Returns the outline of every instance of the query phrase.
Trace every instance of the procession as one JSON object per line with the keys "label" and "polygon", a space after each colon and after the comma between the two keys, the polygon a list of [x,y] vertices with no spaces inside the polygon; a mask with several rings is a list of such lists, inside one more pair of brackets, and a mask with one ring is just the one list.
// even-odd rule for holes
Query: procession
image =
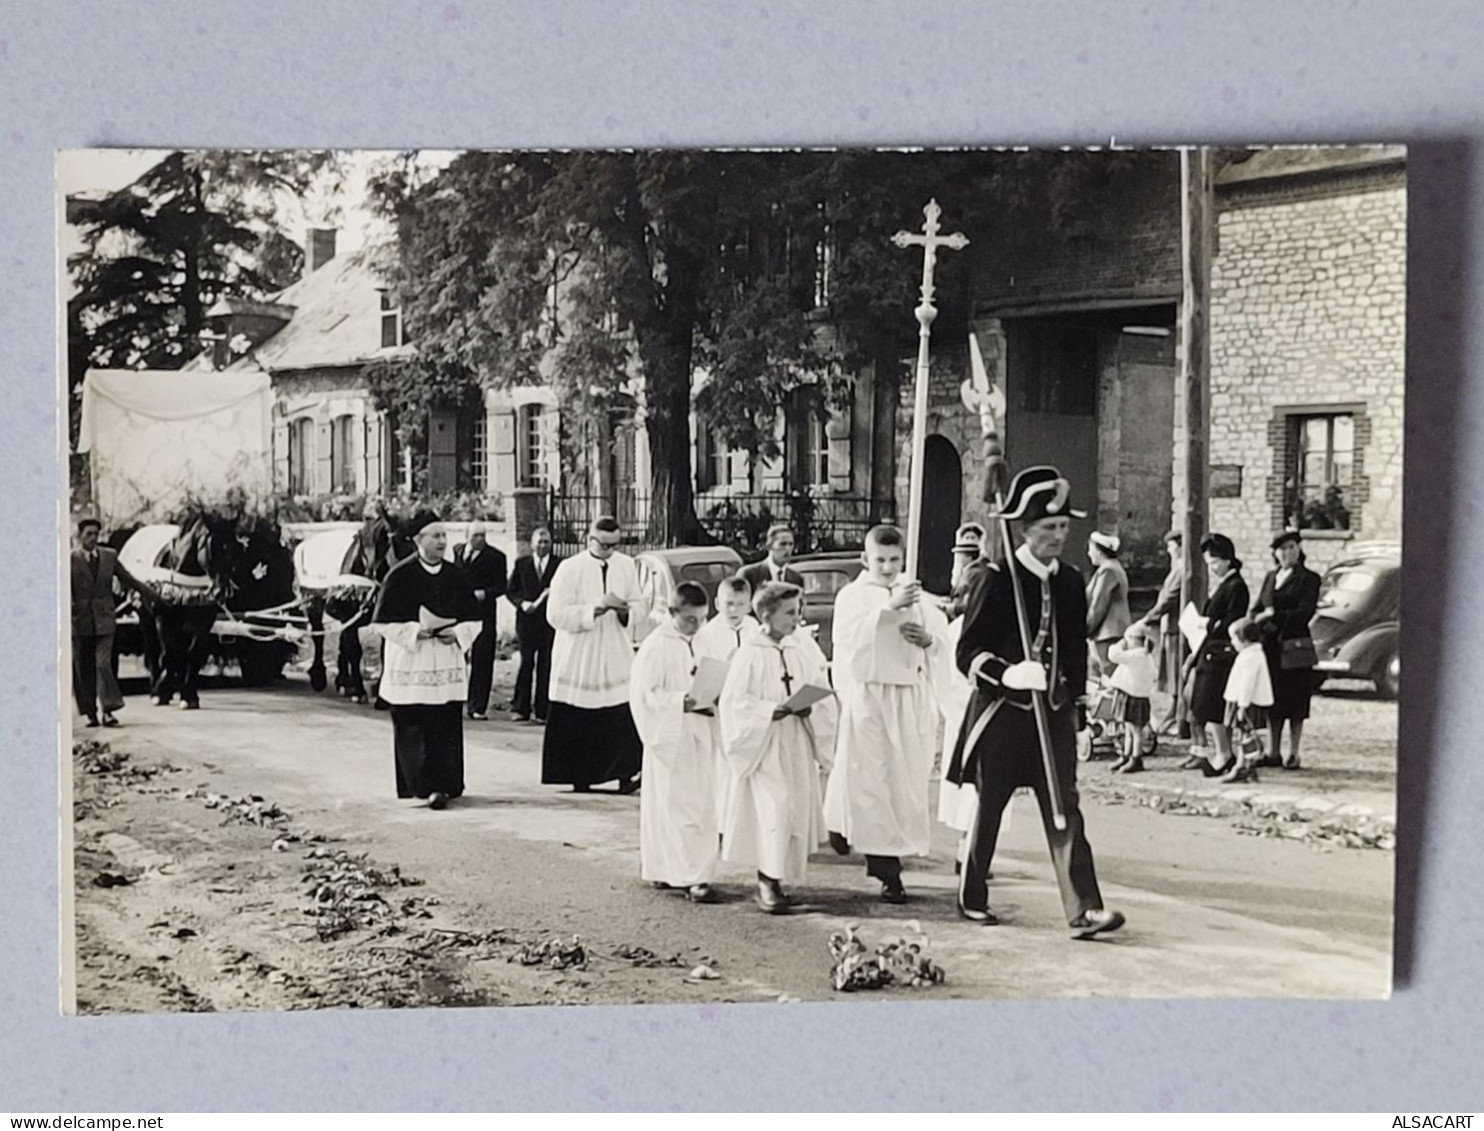
{"label": "procession", "polygon": [[[359,170],[390,234],[350,252],[311,220],[295,280],[276,291],[215,295],[192,342],[133,358],[112,347],[96,273],[115,199],[157,192],[190,153],[143,155],[123,187],[66,197],[80,252],[76,357],[70,625],[73,828],[79,1011],[585,1002],[795,1000],[884,987],[924,996],[1384,996],[1389,993],[1400,535],[1400,349],[1389,314],[1363,343],[1347,320],[1359,286],[1383,287],[1402,257],[1387,228],[1402,193],[1399,156],[1379,149],[1296,165],[1273,152],[795,155],[804,194],[819,163],[896,196],[877,218],[850,195],[791,206],[795,170],[715,153],[712,276],[683,277],[694,247],[654,218],[642,253],[602,225],[478,230],[490,250],[451,265],[446,240],[475,221],[477,193],[508,193],[538,214],[602,188],[628,156],[468,154]],[[1036,214],[1036,182],[1076,158],[1075,193],[1103,229],[1007,244],[990,218]],[[1296,331],[1311,347],[1289,372],[1271,298],[1248,298],[1320,245],[1332,204],[1350,267],[1315,249]],[[645,336],[687,303],[713,310],[687,329],[683,367]],[[662,296],[651,313],[604,255],[641,254]],[[950,213],[977,180],[1009,169],[1030,188]],[[1375,378],[1341,368],[1394,347],[1399,367]],[[480,330],[467,310],[443,326],[455,296],[479,292]],[[1355,239],[1356,208],[1378,208],[1378,236]],[[365,956],[388,947],[413,956],[370,973]],[[1099,190],[1143,213],[1104,216]],[[1287,214],[1305,231],[1266,241]],[[773,196],[761,213],[739,184]],[[294,944],[293,916],[319,933]],[[301,156],[307,185],[327,169]]]}

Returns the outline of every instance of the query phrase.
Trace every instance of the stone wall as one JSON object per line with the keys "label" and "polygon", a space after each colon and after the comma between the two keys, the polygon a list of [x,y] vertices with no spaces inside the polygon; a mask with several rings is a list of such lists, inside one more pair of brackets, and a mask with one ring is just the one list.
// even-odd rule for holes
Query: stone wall
{"label": "stone wall", "polygon": [[1293,470],[1290,417],[1303,412],[1350,411],[1355,417],[1355,448],[1350,531],[1305,534],[1310,563],[1321,569],[1358,540],[1401,540],[1406,208],[1404,173],[1339,182],[1330,193],[1269,190],[1259,195],[1229,195],[1220,201],[1212,284],[1211,464],[1241,466],[1240,497],[1210,499],[1210,528],[1231,535],[1253,575],[1268,563],[1267,542],[1285,525],[1285,500]]}

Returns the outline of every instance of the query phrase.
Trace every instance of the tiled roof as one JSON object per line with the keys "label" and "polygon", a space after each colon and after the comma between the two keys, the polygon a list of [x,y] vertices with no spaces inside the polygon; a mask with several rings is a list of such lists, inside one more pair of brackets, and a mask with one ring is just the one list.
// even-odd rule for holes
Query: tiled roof
{"label": "tiled roof", "polygon": [[411,355],[411,347],[382,348],[380,293],[386,282],[371,266],[369,254],[363,250],[337,256],[314,272],[270,298],[273,304],[294,307],[294,314],[285,326],[247,355],[234,362],[229,369],[261,369],[273,372],[353,366],[379,359]]}

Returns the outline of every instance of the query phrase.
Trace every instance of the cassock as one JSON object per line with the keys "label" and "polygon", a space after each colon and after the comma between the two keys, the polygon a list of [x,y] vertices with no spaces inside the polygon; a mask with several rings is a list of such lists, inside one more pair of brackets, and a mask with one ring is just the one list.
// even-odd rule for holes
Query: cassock
{"label": "cassock", "polygon": [[[383,584],[372,620],[386,644],[379,693],[390,706],[395,738],[397,796],[425,798],[438,791],[458,798],[464,789],[461,709],[469,691],[464,655],[480,632],[483,617],[463,572],[448,560],[430,567],[417,554],[393,566]],[[418,639],[422,608],[441,618],[454,618],[455,640]]]}
{"label": "cassock", "polygon": [[631,677],[631,703],[635,724],[643,743],[643,788],[640,801],[640,854],[642,879],[682,887],[711,883],[718,863],[720,823],[718,779],[723,773],[716,716],[684,711],[683,702],[696,673],[698,651],[693,640],[667,622],[648,635],[635,657]]}
{"label": "cassock", "polygon": [[[584,786],[634,778],[641,769],[641,745],[629,706],[630,676],[634,653],[630,625],[638,626],[646,610],[633,559],[617,551],[604,561],[588,551],[560,562],[552,581],[545,614],[555,632],[547,721],[543,749],[542,783]],[[596,616],[595,607],[610,593],[627,602],[629,626],[615,612]]]}
{"label": "cassock", "polygon": [[809,854],[823,839],[819,772],[831,765],[836,711],[833,698],[815,702],[808,719],[793,715],[774,721],[772,711],[806,683],[828,686],[827,663],[817,644],[800,630],[776,642],[764,632],[745,634],[733,660],[719,704],[722,744],[731,779],[730,796],[723,824],[723,859],[730,863],[751,866],[774,880],[793,883],[803,879]]}
{"label": "cassock", "polygon": [[[835,685],[840,699],[838,739],[823,808],[828,829],[842,834],[856,850],[868,856],[928,855],[931,825],[930,785],[940,721],[934,689],[933,666],[947,662],[946,622],[939,610],[924,599],[904,611],[887,608],[894,591],[862,574],[842,589],[835,601],[833,628]],[[902,640],[895,626],[910,619],[926,627],[934,641],[925,649]]]}

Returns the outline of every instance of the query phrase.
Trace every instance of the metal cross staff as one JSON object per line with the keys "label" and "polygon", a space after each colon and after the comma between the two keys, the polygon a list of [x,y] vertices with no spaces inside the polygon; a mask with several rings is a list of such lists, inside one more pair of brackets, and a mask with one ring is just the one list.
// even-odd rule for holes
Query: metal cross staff
{"label": "metal cross staff", "polygon": [[937,249],[942,246],[958,251],[970,243],[962,233],[940,236],[940,207],[933,198],[924,208],[925,221],[921,235],[899,230],[891,239],[898,248],[921,246],[924,250],[920,302],[915,311],[919,327],[919,348],[916,373],[912,445],[910,463],[908,526],[905,577],[918,580],[924,468],[929,392],[931,326],[936,317],[934,274]]}

